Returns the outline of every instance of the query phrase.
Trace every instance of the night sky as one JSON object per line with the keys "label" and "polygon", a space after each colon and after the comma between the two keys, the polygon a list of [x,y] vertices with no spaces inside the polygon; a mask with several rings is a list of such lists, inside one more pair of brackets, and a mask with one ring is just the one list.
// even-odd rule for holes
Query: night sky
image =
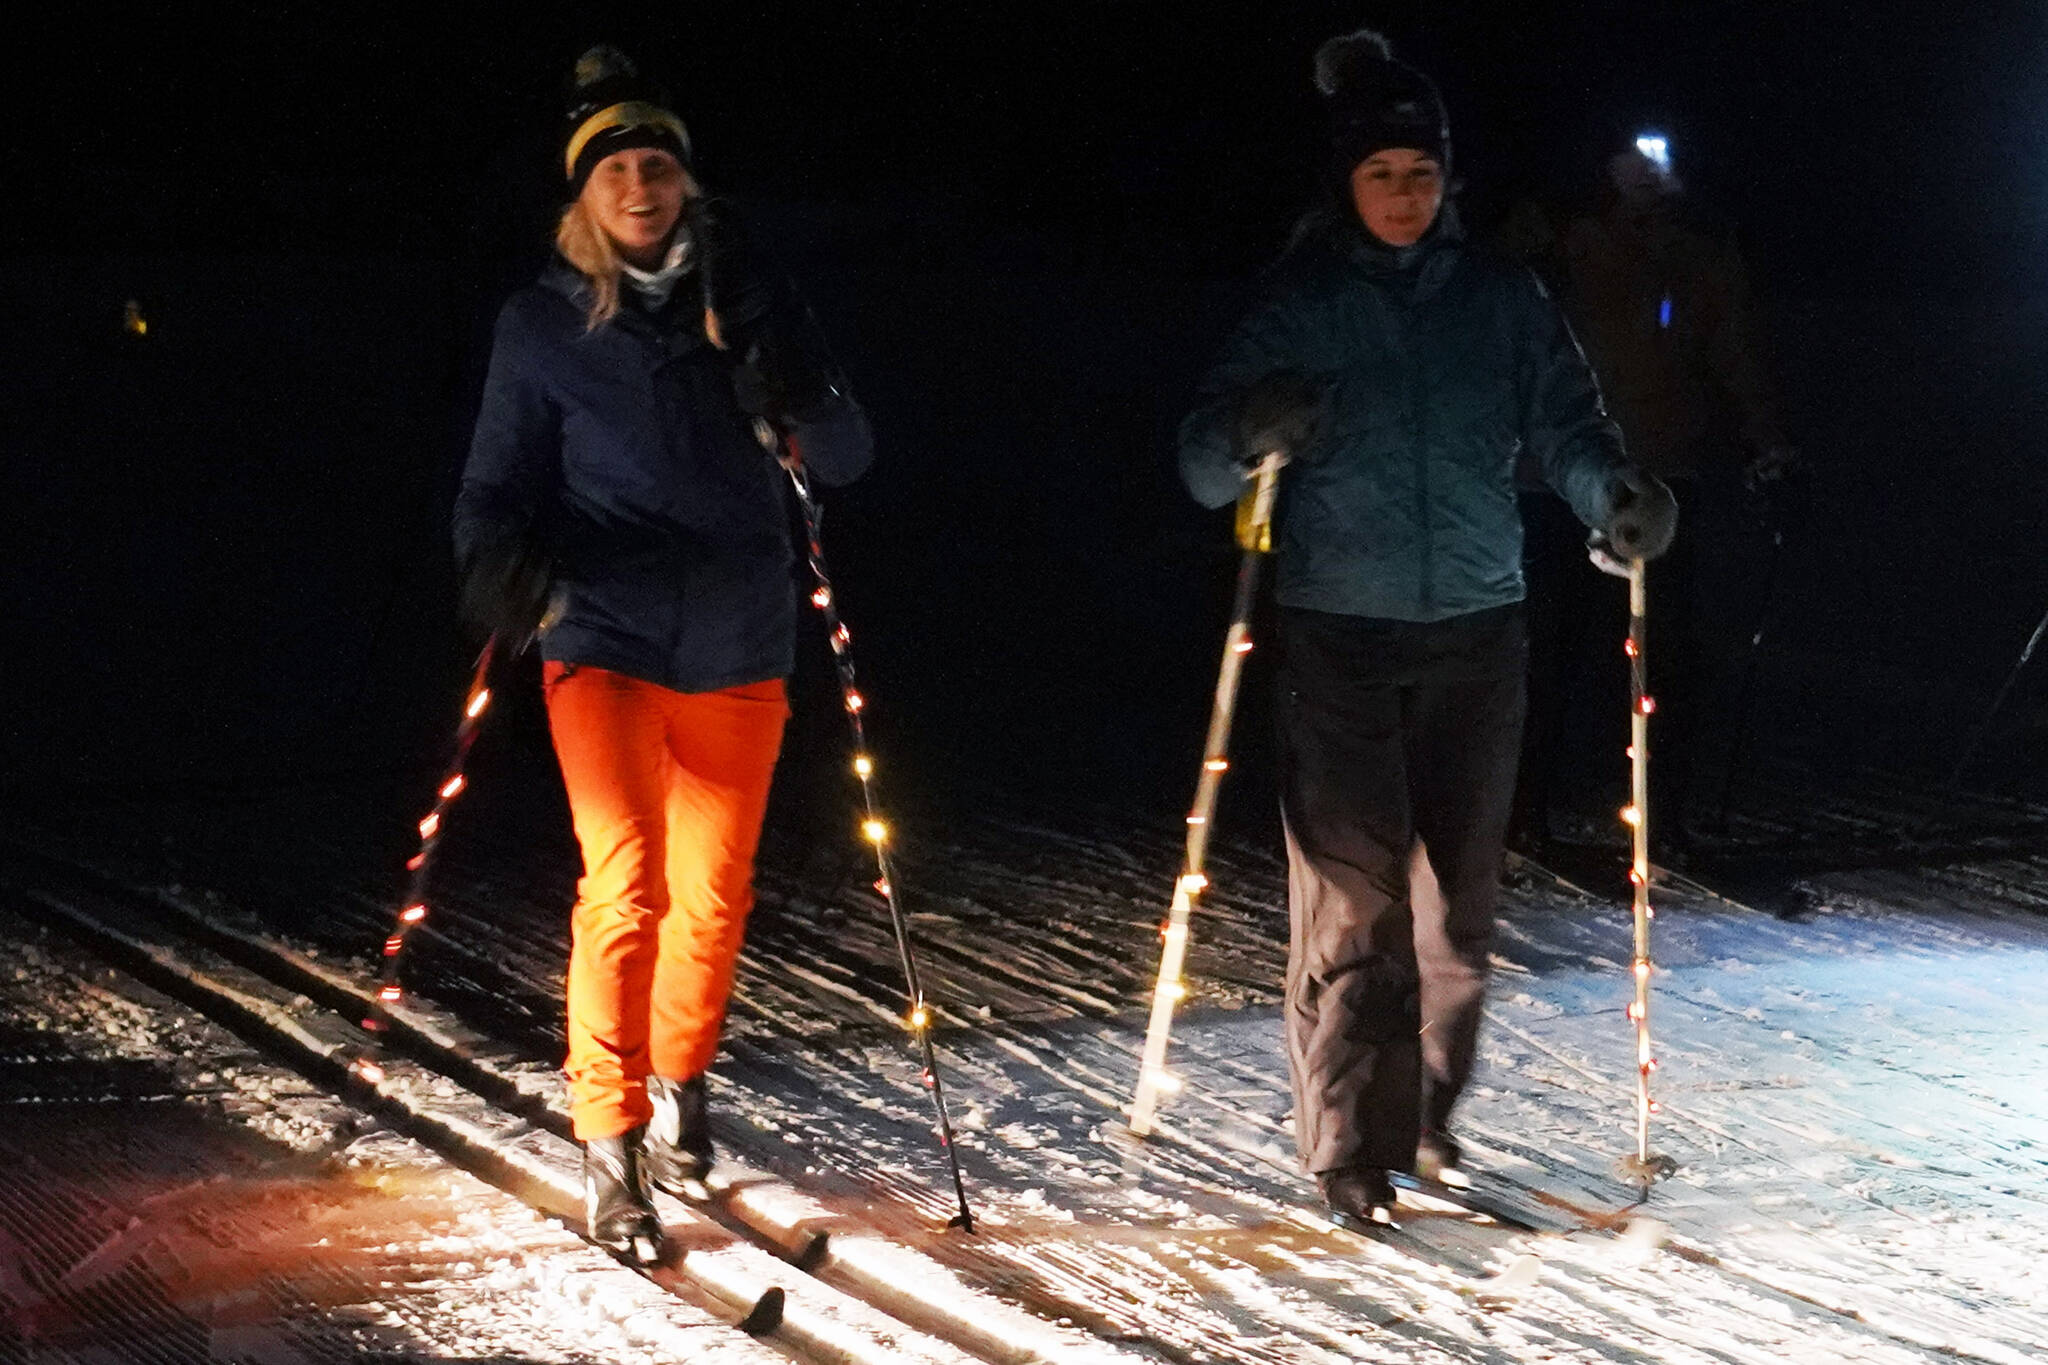
{"label": "night sky", "polygon": [[[1765,303],[1793,434],[1812,459],[1824,511],[1780,576],[1804,632],[1786,675],[1865,688],[1824,734],[1810,696],[1786,704],[1807,748],[1856,757],[1903,734],[1940,761],[2042,610],[2048,336],[2039,323],[2048,228],[2048,9],[1780,3],[1198,5],[1105,1],[1031,10],[982,4],[318,5],[167,6],[118,20],[113,6],[13,20],[0,244],[0,484],[10,637],[39,667],[9,670],[0,768],[20,773],[281,772],[305,763],[433,762],[446,694],[465,676],[445,527],[499,303],[544,261],[560,197],[564,79],[584,46],[613,41],[668,82],[708,187],[754,202],[839,348],[881,439],[876,472],[842,497],[833,534],[877,674],[917,700],[912,723],[935,753],[975,737],[1062,775],[1089,768],[1120,789],[1137,763],[1177,802],[1188,737],[1204,713],[1230,552],[1221,524],[1198,514],[1172,474],[1172,433],[1194,381],[1317,185],[1325,139],[1309,66],[1322,39],[1370,22],[1445,90],[1467,222],[1479,231],[1525,196],[1567,211],[1587,205],[1603,160],[1646,124],[1665,131],[1703,217],[1739,240]],[[1047,759],[1032,736],[1055,713],[1073,754]],[[120,330],[127,298],[152,320],[146,344]]]}
{"label": "night sky", "polygon": [[608,38],[664,73],[697,139],[706,179],[727,189],[853,201],[914,193],[943,195],[1050,232],[1088,231],[1091,218],[1131,210],[1193,235],[1218,218],[1283,220],[1312,180],[1319,130],[1306,67],[1319,39],[1364,21],[1378,24],[1446,89],[1467,200],[1480,218],[1518,194],[1582,195],[1603,152],[1640,122],[1668,128],[1690,184],[1742,231],[1765,270],[1820,289],[1845,270],[1863,284],[1875,262],[1954,283],[2030,269],[2048,217],[2048,18],[2034,5],[1878,6],[1850,3],[1404,4],[1187,5],[1112,1],[1067,7],[857,3],[367,7],[295,4],[162,7],[144,18],[55,18],[44,38],[16,46],[9,184],[26,191],[4,228],[12,246],[37,250],[494,250],[514,247],[551,206],[561,76],[583,44]]}

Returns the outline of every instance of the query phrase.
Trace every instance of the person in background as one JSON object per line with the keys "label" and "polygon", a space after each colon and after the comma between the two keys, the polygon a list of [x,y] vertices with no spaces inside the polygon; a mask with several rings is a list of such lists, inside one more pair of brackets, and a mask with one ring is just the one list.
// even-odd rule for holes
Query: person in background
{"label": "person in background", "polygon": [[1291,934],[1285,1016],[1299,1152],[1338,1221],[1391,1221],[1396,1172],[1456,1179],[1462,1153],[1448,1125],[1474,1062],[1524,702],[1526,655],[1515,462],[1525,451],[1609,556],[1655,558],[1672,542],[1676,515],[1668,489],[1630,461],[1564,319],[1532,274],[1469,248],[1446,192],[1452,146],[1437,87],[1369,30],[1326,42],[1314,65],[1331,126],[1326,201],[1308,215],[1204,382],[1180,432],[1180,473],[1195,499],[1214,508],[1239,497],[1248,468],[1273,451],[1286,453],[1275,533],[1281,803],[1288,857]]}
{"label": "person in background", "polygon": [[[1682,863],[1688,853],[1692,795],[1719,661],[1732,650],[1715,644],[1719,617],[1737,618],[1741,563],[1760,518],[1785,512],[1786,496],[1800,488],[1798,457],[1786,437],[1766,373],[1747,272],[1732,244],[1693,221],[1664,137],[1646,134],[1607,161],[1600,206],[1572,221],[1562,237],[1563,302],[1633,458],[1672,488],[1690,530],[1656,572],[1651,683],[1658,702],[1652,805],[1660,861]],[[1554,566],[1562,620],[1574,625],[1617,617],[1608,592],[1559,553]],[[1577,631],[1538,692],[1568,692],[1578,671],[1612,661],[1619,628]],[[1524,825],[1541,844],[1557,759],[1554,753],[1524,766],[1532,790]],[[1606,828],[1615,791],[1605,789],[1595,818]],[[1563,723],[1544,725],[1549,745],[1559,744]],[[1599,753],[1624,744],[1617,728]],[[1541,823],[1532,807],[1540,799],[1546,808]],[[1615,662],[1608,673],[1618,681],[1625,673]]]}
{"label": "person in background", "polygon": [[567,978],[568,1077],[573,1131],[584,1147],[588,1235],[620,1256],[655,1262],[665,1249],[649,1186],[682,1189],[711,1165],[704,1079],[716,1052],[752,895],[753,862],[785,721],[797,607],[781,471],[758,437],[765,422],[823,484],[853,480],[871,462],[872,438],[793,290],[762,263],[729,206],[704,196],[692,173],[689,135],[662,95],[615,49],[593,48],[575,66],[563,158],[568,193],[550,266],[504,304],[453,522],[466,619],[516,646],[538,633],[548,717],[582,855]]}

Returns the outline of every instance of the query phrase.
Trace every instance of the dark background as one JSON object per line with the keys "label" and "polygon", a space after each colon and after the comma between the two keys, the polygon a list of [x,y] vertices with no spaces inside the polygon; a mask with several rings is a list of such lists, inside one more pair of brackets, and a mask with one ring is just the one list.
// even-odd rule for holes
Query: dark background
{"label": "dark background", "polygon": [[[667,78],[708,185],[746,198],[839,345],[882,439],[876,473],[835,501],[828,533],[884,747],[936,791],[959,779],[1011,782],[1170,813],[1191,781],[1233,562],[1224,519],[1196,512],[1173,479],[1171,434],[1193,381],[1313,189],[1323,143],[1308,63],[1322,38],[1370,21],[1446,91],[1467,218],[1482,229],[1521,196],[1581,205],[1603,158],[1640,125],[1666,130],[1694,199],[1741,241],[1765,304],[1790,423],[1812,462],[1820,515],[1787,551],[1758,724],[1769,751],[1810,764],[1945,770],[2048,600],[2042,245],[2048,233],[2048,21],[2036,7],[1800,4],[1190,6],[1115,2],[1032,9],[970,5],[415,6],[410,12],[287,4],[169,8],[148,19],[31,20],[11,54],[0,244],[0,439],[8,641],[1,755],[11,790],[35,797],[98,786],[290,785],[438,762],[468,659],[453,622],[445,527],[498,302],[542,263],[558,198],[562,77],[586,43],[614,40]],[[2031,678],[2006,712],[1980,780],[2020,782],[2039,764],[2041,682]],[[838,726],[810,638],[793,765],[828,749]],[[503,743],[540,743],[530,694]],[[150,321],[146,338],[119,326],[130,298]]]}

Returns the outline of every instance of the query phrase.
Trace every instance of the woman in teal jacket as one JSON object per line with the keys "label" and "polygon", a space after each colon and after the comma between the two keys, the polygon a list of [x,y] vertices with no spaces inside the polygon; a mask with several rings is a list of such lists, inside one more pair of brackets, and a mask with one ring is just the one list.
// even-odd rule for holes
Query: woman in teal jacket
{"label": "woman in teal jacket", "polygon": [[1273,450],[1285,452],[1276,535],[1282,808],[1289,857],[1291,936],[1286,1018],[1299,1150],[1337,1218],[1376,1222],[1391,1218],[1393,1171],[1459,1178],[1448,1118],[1473,1064],[1523,712],[1527,647],[1514,464],[1525,453],[1588,526],[1603,557],[1654,557],[1668,545],[1676,518],[1667,489],[1631,465],[1568,327],[1533,275],[1470,251],[1444,195],[1450,152],[1447,122],[1433,82],[1393,58],[1383,37],[1365,30],[1324,44],[1315,77],[1331,116],[1333,204],[1309,217],[1212,371],[1181,431],[1180,468],[1190,492],[1209,507],[1237,498],[1248,467]]}

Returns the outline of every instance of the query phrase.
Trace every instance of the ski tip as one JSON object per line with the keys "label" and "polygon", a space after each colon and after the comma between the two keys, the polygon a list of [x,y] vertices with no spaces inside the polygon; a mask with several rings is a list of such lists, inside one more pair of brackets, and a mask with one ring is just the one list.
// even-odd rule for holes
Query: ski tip
{"label": "ski tip", "polygon": [[777,1330],[782,1325],[786,1298],[785,1291],[779,1286],[770,1286],[760,1296],[749,1311],[737,1325],[742,1330],[753,1336],[764,1336]]}
{"label": "ski tip", "polygon": [[799,1246],[795,1247],[792,1263],[800,1270],[808,1274],[814,1274],[823,1266],[830,1253],[830,1233],[820,1229],[813,1229],[805,1233]]}

